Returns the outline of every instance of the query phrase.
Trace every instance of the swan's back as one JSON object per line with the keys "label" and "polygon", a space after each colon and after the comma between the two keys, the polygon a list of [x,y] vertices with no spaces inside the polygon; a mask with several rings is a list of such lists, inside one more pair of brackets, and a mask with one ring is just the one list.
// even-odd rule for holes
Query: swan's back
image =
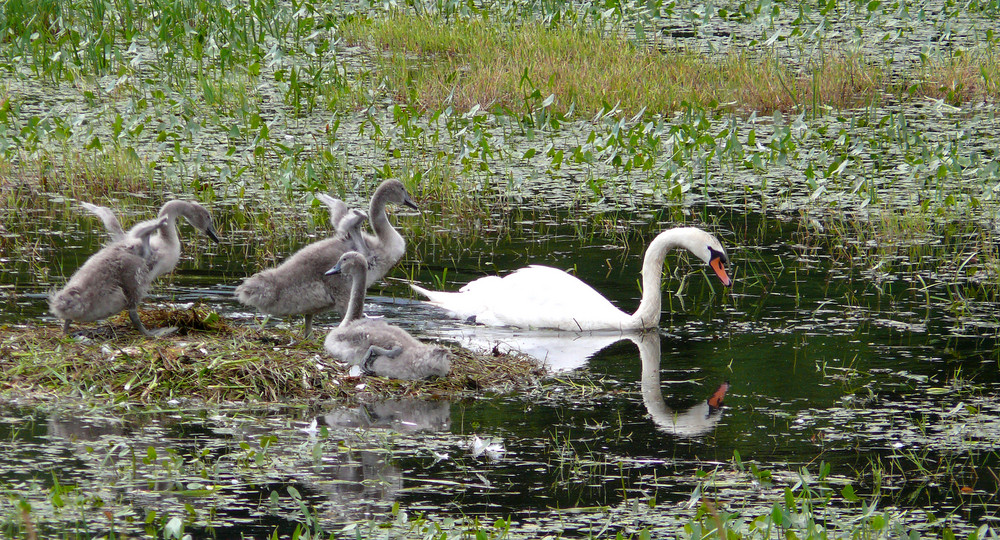
{"label": "swan's back", "polygon": [[[255,307],[265,313],[278,316],[316,313],[332,309],[345,310],[347,301],[345,295],[339,294],[331,297],[331,290],[347,289],[346,281],[336,276],[324,276],[325,272],[336,263],[340,255],[337,238],[329,238],[303,247],[277,267],[261,271],[247,278],[236,289],[234,294],[241,303]],[[337,300],[343,297],[342,304]]]}
{"label": "swan's back", "polygon": [[573,331],[607,329],[610,321],[627,321],[629,317],[594,289],[576,277],[558,269],[539,265],[533,265],[518,270],[503,277],[489,276],[472,281],[455,293],[431,291],[415,286],[416,291],[428,297],[429,301],[462,318],[474,317],[476,322],[491,326],[513,326],[525,328],[554,328]]}
{"label": "swan's back", "polygon": [[50,311],[60,319],[88,322],[104,319],[123,310],[135,308],[146,294],[149,282],[147,278],[149,271],[150,235],[167,226],[167,220],[159,219],[147,223],[136,231],[137,236],[114,242],[100,250],[86,261],[71,277],[64,288],[50,295]]}
{"label": "swan's back", "polygon": [[345,314],[350,300],[350,276],[328,275],[327,271],[339,261],[343,255],[366,247],[359,231],[367,216],[363,211],[352,210],[340,221],[344,228],[333,237],[315,242],[301,249],[275,268],[262,271],[249,277],[234,292],[239,301],[272,315],[281,316],[301,314],[313,314],[332,309]]}
{"label": "swan's back", "polygon": [[[71,277],[65,287],[50,296],[50,311],[60,319],[84,322],[97,321],[120,312],[129,306],[130,298],[136,299],[145,295],[144,279],[147,272],[145,261],[125,244],[118,242],[104,248],[87,260]],[[126,291],[134,291],[130,296]]]}

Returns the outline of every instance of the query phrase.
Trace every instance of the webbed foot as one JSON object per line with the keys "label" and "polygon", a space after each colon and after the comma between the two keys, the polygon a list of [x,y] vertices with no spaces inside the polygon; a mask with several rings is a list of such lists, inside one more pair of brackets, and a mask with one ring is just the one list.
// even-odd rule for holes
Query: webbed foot
{"label": "webbed foot", "polygon": [[373,363],[377,357],[396,358],[402,353],[402,347],[397,345],[390,349],[386,349],[376,345],[371,345],[367,351],[361,364],[362,374],[367,375],[374,375],[376,374],[372,368]]}

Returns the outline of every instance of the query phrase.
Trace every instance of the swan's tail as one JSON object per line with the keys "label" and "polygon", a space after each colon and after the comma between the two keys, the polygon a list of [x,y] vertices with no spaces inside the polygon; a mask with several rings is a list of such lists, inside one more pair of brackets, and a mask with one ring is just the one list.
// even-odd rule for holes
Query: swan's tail
{"label": "swan's tail", "polygon": [[488,276],[469,283],[456,292],[435,291],[427,290],[410,282],[410,286],[418,293],[426,297],[428,302],[445,310],[452,316],[473,323],[479,323],[496,326],[500,326],[506,324],[495,318],[492,306],[498,301],[492,293],[490,285],[502,278],[495,276]]}
{"label": "swan's tail", "polygon": [[484,309],[482,303],[476,295],[472,295],[463,290],[458,292],[432,291],[411,283],[410,286],[418,293],[426,297],[428,302],[447,311],[453,316],[464,319],[480,316]]}
{"label": "swan's tail", "polygon": [[410,287],[419,294],[427,298],[430,303],[440,304],[447,303],[447,299],[452,293],[441,291],[432,291],[419,286],[413,283],[409,283]]}

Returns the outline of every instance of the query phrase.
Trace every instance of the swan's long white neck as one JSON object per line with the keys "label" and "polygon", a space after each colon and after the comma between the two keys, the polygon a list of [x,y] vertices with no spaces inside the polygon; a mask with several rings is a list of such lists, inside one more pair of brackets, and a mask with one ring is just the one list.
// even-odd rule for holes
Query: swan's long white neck
{"label": "swan's long white neck", "polygon": [[641,328],[653,328],[658,327],[661,313],[661,286],[663,266],[666,254],[677,247],[683,247],[693,252],[698,247],[696,243],[698,238],[703,238],[705,233],[699,229],[688,227],[670,229],[659,234],[649,245],[645,253],[641,274],[642,278],[642,295],[638,310],[631,316],[629,327],[634,329]]}
{"label": "swan's long white neck", "polygon": [[172,247],[175,246],[179,247],[179,239],[176,224],[177,217],[186,215],[188,205],[183,201],[174,200],[167,203],[163,206],[158,214],[160,218],[166,217],[168,220],[168,226],[164,228],[161,234],[163,238],[163,243]]}

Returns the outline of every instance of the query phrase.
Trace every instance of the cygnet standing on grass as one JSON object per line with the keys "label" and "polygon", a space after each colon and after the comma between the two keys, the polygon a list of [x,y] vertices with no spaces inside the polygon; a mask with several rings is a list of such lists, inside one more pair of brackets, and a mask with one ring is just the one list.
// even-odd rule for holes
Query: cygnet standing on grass
{"label": "cygnet standing on grass", "polygon": [[325,340],[324,347],[333,357],[343,362],[360,366],[364,374],[391,378],[412,380],[446,376],[451,371],[450,351],[446,348],[424,344],[402,329],[387,323],[382,319],[369,319],[364,316],[363,307],[366,285],[367,262],[361,253],[348,252],[327,272],[334,275],[339,274],[349,277],[351,284],[349,306],[340,325],[330,331]]}
{"label": "cygnet standing on grass", "polygon": [[304,338],[311,333],[313,315],[333,309],[343,314],[347,311],[350,298],[350,282],[342,276],[324,274],[345,252],[368,249],[360,228],[367,219],[367,215],[359,210],[351,210],[340,221],[340,231],[333,237],[316,242],[299,250],[277,267],[259,272],[247,278],[234,292],[239,301],[269,315],[280,316],[305,315]]}
{"label": "cygnet standing on grass", "polygon": [[157,337],[176,331],[175,327],[165,328],[154,331],[147,330],[139,318],[137,308],[146,294],[149,284],[150,261],[155,251],[150,238],[153,233],[163,234],[165,229],[172,227],[170,220],[165,216],[155,221],[148,221],[135,227],[126,238],[112,243],[91,256],[72,276],[64,288],[50,295],[49,301],[51,313],[64,320],[63,331],[69,333],[70,321],[89,322],[103,319],[127,309],[132,323],[144,336]]}
{"label": "cygnet standing on grass", "polygon": [[[410,197],[403,183],[393,178],[382,182],[375,191],[370,202],[368,215],[374,234],[363,232],[368,251],[359,250],[368,262],[368,271],[366,281],[366,287],[384,277],[392,267],[396,265],[405,254],[406,241],[389,221],[385,209],[388,204],[404,205],[414,209],[419,208]],[[315,196],[330,208],[331,223],[335,229],[340,230],[342,217],[346,215],[347,205],[341,200],[321,194]]]}

